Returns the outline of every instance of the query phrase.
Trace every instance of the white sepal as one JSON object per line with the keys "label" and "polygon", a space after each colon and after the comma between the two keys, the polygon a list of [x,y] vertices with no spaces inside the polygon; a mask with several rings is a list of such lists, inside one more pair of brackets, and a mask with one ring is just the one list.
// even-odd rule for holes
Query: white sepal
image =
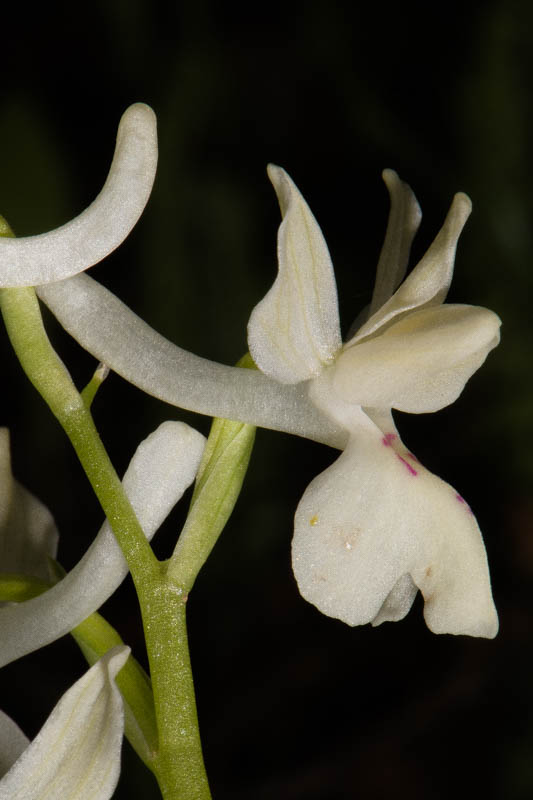
{"label": "white sepal", "polygon": [[389,192],[391,205],[385,238],[378,263],[375,284],[369,313],[370,317],[388,301],[405,276],[412,242],[420,224],[422,215],[420,207],[412,190],[405,182],[401,181],[396,172],[390,169],[385,169],[382,176]]}
{"label": "white sepal", "polygon": [[437,236],[421,260],[389,300],[371,316],[346,345],[350,346],[354,343],[374,333],[395,318],[411,310],[428,306],[440,305],[445,299],[452,279],[457,242],[464,226],[471,212],[471,201],[464,193],[457,193],[454,198],[450,209],[443,225]]}
{"label": "white sepal", "polygon": [[129,648],[120,646],[112,649],[94,665],[61,698],[41,730],[0,782],[0,800],[109,800],[114,792],[120,772],[120,757],[124,726],[124,716],[122,699],[114,680],[129,655]]}
{"label": "white sepal", "polygon": [[491,350],[498,344],[501,321],[493,312],[480,307],[447,304],[411,312],[373,336],[344,348],[337,360],[334,369],[332,403],[336,394],[344,401],[364,406],[392,408],[411,413],[433,412],[453,403],[461,393],[467,381],[479,368]]}
{"label": "white sepal", "polygon": [[[107,520],[95,540],[80,561],[61,581],[48,591],[26,602],[10,605],[0,609],[0,667],[53,641],[66,634],[102,605],[118,587],[128,572],[126,563]],[[205,439],[200,433],[181,422],[165,422],[140,444],[131,461],[123,480],[124,487],[147,538],[151,539],[170,511],[194,479],[202,455]]]}
{"label": "white sepal", "polygon": [[353,433],[347,448],[330,468],[313,480],[304,494],[296,512],[293,545],[293,568],[301,594],[326,614],[352,625],[402,618],[413,599],[411,580],[422,591],[425,601],[424,615],[428,626],[435,633],[463,634],[492,638],[497,634],[498,622],[492,598],[485,550],[477,523],[467,504],[453,488],[426,470],[402,444],[394,427],[382,431],[361,411],[354,414]]}
{"label": "white sepal", "polygon": [[0,239],[0,287],[33,286],[63,279],[85,270],[100,261],[122,243],[137,222],[149,198],[155,177],[157,162],[156,116],[148,105],[137,103],[128,108],[122,117],[119,125],[114,156],[107,179],[100,193],[89,207],[74,219],[53,231],[35,236]]}
{"label": "white sepal", "polygon": [[295,383],[315,377],[333,360],[341,344],[336,285],[330,255],[322,233],[307,204],[293,182],[284,170],[269,164],[268,173],[277,194],[283,219],[278,232],[278,275],[270,290],[254,309],[248,324],[248,342],[251,355],[263,373],[283,383]]}
{"label": "white sepal", "polygon": [[0,428],[0,573],[17,573],[34,576],[45,580],[49,579],[47,556],[55,558],[57,550],[58,534],[53,518],[48,509],[35,497],[12,477],[11,466],[9,432],[7,428]]}

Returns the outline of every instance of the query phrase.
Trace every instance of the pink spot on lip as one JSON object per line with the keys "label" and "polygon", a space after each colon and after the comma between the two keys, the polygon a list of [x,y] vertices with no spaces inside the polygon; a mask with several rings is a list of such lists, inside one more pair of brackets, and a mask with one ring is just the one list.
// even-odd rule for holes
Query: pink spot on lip
{"label": "pink spot on lip", "polygon": [[[398,438],[396,434],[392,433],[386,433],[382,439],[382,444],[387,447],[391,447],[393,442]],[[402,462],[407,469],[411,475],[416,476],[418,473],[402,456],[395,452],[396,457]],[[411,453],[407,452],[407,457],[418,463],[418,459]]]}
{"label": "pink spot on lip", "polygon": [[398,454],[396,454],[398,459],[402,462],[412,476],[416,476],[418,473],[403,457]]}
{"label": "pink spot on lip", "polygon": [[455,497],[457,501],[465,506],[469,513],[473,515],[473,513],[469,505],[465,500],[460,494],[456,493]]}

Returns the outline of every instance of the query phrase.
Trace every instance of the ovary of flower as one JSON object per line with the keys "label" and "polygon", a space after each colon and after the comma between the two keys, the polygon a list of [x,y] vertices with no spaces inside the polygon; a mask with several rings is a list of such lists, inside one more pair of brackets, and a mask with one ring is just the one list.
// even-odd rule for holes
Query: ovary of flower
{"label": "ovary of flower", "polygon": [[428,252],[400,287],[394,292],[405,273],[410,245],[420,219],[420,209],[410,189],[389,170],[384,175],[391,195],[392,209],[369,318],[346,344],[341,344],[336,289],[331,262],[321,231],[299,191],[283,169],[271,166],[268,171],[277,193],[283,217],[278,240],[279,274],[272,288],[253,311],[248,327],[250,352],[262,372],[283,383],[307,382],[309,397],[321,411],[347,431],[348,443],[339,459],[309,485],[296,511],[292,566],[302,595],[325,613],[353,625],[401,619],[407,613],[419,588],[425,598],[424,618],[433,632],[494,637],[498,625],[482,537],[472,512],[457,492],[423,467],[401,441],[391,415],[392,408],[413,413],[435,411],[453,402],[499,340],[499,317],[484,308],[443,304],[451,279],[457,239],[471,208],[467,196],[457,194],[443,227]]}
{"label": "ovary of flower", "polygon": [[151,108],[141,102],[128,107],[122,117],[118,129],[115,152],[109,173],[103,188],[92,204],[78,216],[61,227],[47,233],[28,237],[0,239],[0,287],[16,287],[42,284],[67,278],[91,267],[112,252],[127,236],[138,220],[149,198],[156,172],[157,151],[156,117]]}

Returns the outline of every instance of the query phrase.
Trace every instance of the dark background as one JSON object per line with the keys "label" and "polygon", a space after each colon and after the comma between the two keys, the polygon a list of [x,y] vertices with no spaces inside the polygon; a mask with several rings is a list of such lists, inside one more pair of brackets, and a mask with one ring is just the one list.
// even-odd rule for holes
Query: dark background
{"label": "dark background", "polygon": [[[308,482],[337,455],[314,443],[260,430],[242,498],[189,600],[190,635],[206,761],[215,799],[336,800],[342,798],[530,798],[533,793],[533,542],[532,538],[533,416],[531,365],[532,216],[532,6],[527,0],[394,5],[324,2],[257,4],[248,10],[210,0],[167,4],[158,0],[96,0],[88,6],[51,2],[29,12],[24,4],[3,10],[0,58],[0,209],[19,235],[42,232],[71,218],[93,199],[106,177],[119,116],[132,101],[148,101],[159,116],[160,160],[155,189],[142,221],[119,251],[90,271],[159,331],[193,352],[231,364],[246,350],[246,324],[251,310],[273,281],[279,210],[264,171],[268,160],[283,165],[296,181],[324,229],[336,268],[344,330],[369,298],[389,205],[380,170],[390,165],[413,186],[425,215],[414,251],[415,262],[436,234],[456,190],[467,191],[475,210],[461,239],[450,300],[488,306],[503,317],[502,343],[454,406],[430,416],[396,415],[403,438],[424,464],[457,487],[474,508],[485,537],[502,629],[494,641],[432,635],[424,626],[420,601],[403,623],[353,629],[323,616],[299,597],[290,568],[291,517]],[[15,476],[51,507],[61,532],[60,561],[70,569],[101,525],[101,513],[60,429],[22,375],[6,343],[2,340],[2,423],[11,429]],[[85,668],[73,642],[65,639],[2,670],[0,704],[33,737],[62,693]],[[206,432],[209,421],[165,406],[111,375],[94,403],[96,420],[118,471],[123,472],[138,442],[165,419],[185,419]],[[135,597],[128,584],[103,609],[140,659],[144,658]],[[158,797],[158,789],[127,746],[118,797]],[[96,364],[50,322],[50,333],[81,388]],[[160,555],[169,554],[184,514],[183,502],[155,540]]]}

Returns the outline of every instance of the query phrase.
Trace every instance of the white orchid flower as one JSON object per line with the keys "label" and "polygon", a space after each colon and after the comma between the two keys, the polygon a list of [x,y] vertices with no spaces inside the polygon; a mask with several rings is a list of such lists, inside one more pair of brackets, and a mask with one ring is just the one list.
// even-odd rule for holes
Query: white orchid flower
{"label": "white orchid flower", "polygon": [[35,739],[30,743],[16,724],[6,715],[0,712],[0,800],[107,800],[112,797],[120,772],[120,757],[124,726],[124,714],[122,698],[114,679],[128,657],[130,648],[120,646],[112,649],[86,672],[61,698]]}
{"label": "white orchid flower", "polygon": [[[21,603],[7,605],[0,609],[0,667],[65,635],[100,607],[118,587],[128,572],[127,565],[107,520],[92,544],[78,563],[60,582],[39,596]],[[195,477],[204,448],[205,437],[185,423],[169,421],[162,424],[139,445],[124,476],[123,485],[146,536],[150,540]],[[0,509],[9,502],[23,522],[30,519],[30,510],[40,525],[38,530],[26,524],[17,526],[0,525],[0,545],[2,556],[0,571],[36,575],[47,579],[46,555],[55,556],[56,532],[51,535],[46,531],[52,526],[50,513],[28,493],[22,497],[9,491],[10,469],[2,472],[6,480],[0,486]],[[4,440],[0,439],[0,462],[9,458],[7,431],[4,430]]]}
{"label": "white orchid flower", "polygon": [[[444,226],[427,253],[401,286],[411,243],[421,217],[414,194],[389,170],[384,176],[392,196],[392,209],[369,318],[345,344],[341,343],[335,282],[329,253],[321,232],[303,198],[283,170],[272,166],[269,173],[277,190],[284,217],[279,236],[280,273],[271,291],[255,310],[249,324],[249,346],[260,371],[242,370],[210,362],[185,351],[159,335],[102,286],[84,274],[40,287],[38,293],[61,323],[85,349],[135,385],[167,402],[194,411],[305,436],[345,450],[338,462],[309,488],[298,510],[294,550],[295,572],[304,595],[322,609],[353,624],[398,619],[407,612],[418,586],[426,597],[425,616],[431,630],[494,637],[497,627],[483,544],[474,518],[459,494],[419,466],[401,442],[390,413],[392,408],[413,413],[435,411],[454,401],[498,340],[499,319],[489,311],[468,306],[442,305],[451,281],[457,239],[471,209],[467,196],[457,194]],[[329,480],[333,476],[356,476],[342,504],[347,520],[337,508],[341,494]],[[342,561],[326,543],[336,530],[346,555]],[[358,493],[358,464],[364,464],[365,493]],[[379,576],[371,562],[372,553],[381,565]],[[356,562],[361,573],[345,565]]]}
{"label": "white orchid flower", "polygon": [[296,186],[282,169],[271,166],[268,171],[279,198],[283,218],[278,239],[279,274],[272,288],[253,311],[248,327],[250,352],[262,372],[283,383],[305,383],[312,402],[348,432],[348,444],[336,462],[309,485],[296,511],[292,566],[302,595],[325,613],[353,625],[403,619],[420,588],[425,600],[424,617],[432,632],[494,637],[498,628],[483,541],[476,521],[464,499],[451,487],[425,469],[403,444],[391,416],[391,408],[413,413],[435,411],[453,402],[499,340],[499,318],[488,310],[471,306],[442,305],[451,280],[457,239],[471,209],[466,195],[456,195],[444,226],[422,260],[396,292],[392,293],[405,271],[410,244],[421,216],[413,193],[390,170],[384,174],[392,197],[391,219],[379,267],[376,293],[370,317],[343,346],[341,340],[335,281],[327,247],[319,227]]}
{"label": "white orchid flower", "polygon": [[156,117],[151,108],[141,102],[128,107],[119,124],[115,151],[108,177],[101,192],[89,207],[73,220],[53,231],[35,236],[3,239],[0,269],[0,287],[32,286],[62,279],[76,274],[92,266],[108,255],[125,239],[138,220],[149,198],[156,172],[157,154]]}

